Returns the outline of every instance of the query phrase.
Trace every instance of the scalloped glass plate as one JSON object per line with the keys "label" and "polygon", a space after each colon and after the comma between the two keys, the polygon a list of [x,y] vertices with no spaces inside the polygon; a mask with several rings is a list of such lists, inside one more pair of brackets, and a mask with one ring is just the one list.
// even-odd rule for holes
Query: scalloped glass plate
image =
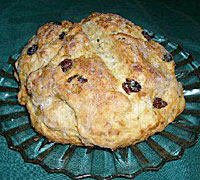
{"label": "scalloped glass plate", "polygon": [[109,179],[117,177],[133,178],[142,172],[152,170],[152,171],[159,170],[166,162],[181,158],[184,152],[185,148],[192,146],[197,142],[198,136],[200,129],[200,77],[199,72],[200,68],[198,62],[193,59],[191,55],[183,50],[180,45],[170,42],[162,36],[158,36],[148,31],[149,35],[156,41],[163,45],[174,57],[176,64],[176,70],[175,70],[177,78],[183,85],[184,89],[184,94],[186,101],[186,108],[182,114],[177,117],[175,121],[165,128],[163,132],[156,134],[145,141],[128,147],[126,148],[113,151],[96,147],[92,148],[78,147],[71,145],[64,145],[50,142],[44,137],[34,131],[30,124],[29,116],[26,109],[18,104],[17,99],[18,85],[13,76],[13,65],[20,54],[9,57],[8,62],[0,72],[0,131],[1,135],[5,136],[8,143],[9,148],[13,149],[20,152],[26,162],[29,162],[39,164],[49,172],[59,173],[63,173],[67,175],[71,178],[81,179],[82,178],[91,177],[97,179]]}

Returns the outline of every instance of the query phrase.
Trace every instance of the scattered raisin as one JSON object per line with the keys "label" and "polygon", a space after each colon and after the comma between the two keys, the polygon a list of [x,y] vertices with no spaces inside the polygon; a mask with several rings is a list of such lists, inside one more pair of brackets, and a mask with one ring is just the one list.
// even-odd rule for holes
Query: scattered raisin
{"label": "scattered raisin", "polygon": [[173,56],[169,53],[166,53],[163,58],[163,61],[169,62],[173,60]]}
{"label": "scattered raisin", "polygon": [[53,22],[54,25],[62,25],[62,23],[58,21]]}
{"label": "scattered raisin", "polygon": [[64,39],[65,33],[66,32],[62,32],[59,36],[60,41],[61,40]]}
{"label": "scattered raisin", "polygon": [[153,104],[154,108],[160,109],[166,106],[167,106],[167,102],[164,101],[160,98],[155,97]]}
{"label": "scattered raisin", "polygon": [[34,54],[37,50],[38,49],[38,45],[34,45],[28,49],[27,54],[30,56]]}
{"label": "scattered raisin", "polygon": [[68,78],[67,82],[71,83],[70,82],[75,78],[78,77],[78,81],[82,83],[86,83],[88,81],[85,77],[84,79],[83,77],[76,74],[77,75],[71,76],[73,77]]}
{"label": "scattered raisin", "polygon": [[133,79],[128,79],[127,77],[126,82],[122,83],[122,87],[125,91],[128,95],[129,94],[133,92],[139,92],[141,90],[141,86],[138,82]]}
{"label": "scattered raisin", "polygon": [[72,66],[73,63],[71,59],[67,59],[63,60],[59,65],[61,66],[63,72],[66,72],[73,67]]}
{"label": "scattered raisin", "polygon": [[142,31],[142,35],[148,40],[146,41],[149,41],[153,38],[145,31]]}
{"label": "scattered raisin", "polygon": [[88,81],[88,80],[84,78],[81,76],[79,76],[78,79],[79,82],[84,83]]}
{"label": "scattered raisin", "polygon": [[75,78],[79,76],[80,75],[75,74],[77,75],[71,76],[73,77],[68,78],[67,82],[69,83]]}

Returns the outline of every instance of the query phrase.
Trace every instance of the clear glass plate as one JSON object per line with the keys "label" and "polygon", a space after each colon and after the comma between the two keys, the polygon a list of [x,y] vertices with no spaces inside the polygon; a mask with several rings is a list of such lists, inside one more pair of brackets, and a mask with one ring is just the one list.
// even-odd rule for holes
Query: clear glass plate
{"label": "clear glass plate", "polygon": [[8,62],[0,72],[0,134],[6,138],[9,148],[19,151],[26,162],[36,163],[40,165],[49,172],[59,173],[63,173],[67,175],[71,178],[79,179],[89,177],[97,179],[111,179],[116,177],[133,178],[142,172],[159,170],[166,162],[178,159],[183,155],[185,148],[192,146],[197,142],[198,136],[200,129],[200,76],[199,72],[200,68],[198,62],[193,59],[191,55],[183,50],[181,46],[171,42],[162,36],[158,36],[148,31],[149,35],[156,41],[163,45],[174,57],[176,64],[176,75],[178,80],[183,84],[184,90],[184,94],[186,101],[186,108],[182,114],[177,117],[175,121],[165,128],[163,132],[156,134],[145,141],[125,148],[114,151],[97,147],[92,148],[78,147],[71,145],[64,145],[50,142],[44,137],[34,131],[30,124],[29,116],[25,107],[19,105],[17,101],[18,85],[13,76],[13,65],[19,55],[19,53],[9,58]]}

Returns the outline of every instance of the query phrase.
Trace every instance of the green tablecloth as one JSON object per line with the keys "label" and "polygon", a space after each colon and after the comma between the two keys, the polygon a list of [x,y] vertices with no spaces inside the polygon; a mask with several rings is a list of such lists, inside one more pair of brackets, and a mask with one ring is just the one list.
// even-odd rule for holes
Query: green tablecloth
{"label": "green tablecloth", "polygon": [[[75,0],[74,1],[62,0],[57,1],[53,0],[9,0],[0,0],[0,69],[9,56],[17,52],[22,45],[26,43],[36,30],[40,26],[49,21],[68,19],[73,21],[77,21],[95,11],[102,12],[110,12],[119,14],[133,21],[137,24],[158,34],[164,35],[174,42],[182,44],[185,49],[191,53],[198,60],[200,60],[200,3],[198,0],[189,2],[185,0],[170,1],[164,0],[145,0],[141,1],[137,0],[121,0],[117,1],[111,0],[95,0],[91,1]],[[0,136],[0,180],[23,180],[27,179],[36,180],[57,180],[70,179],[64,175],[58,174],[50,174],[37,165],[25,163],[19,153],[8,149],[7,144],[4,138]],[[196,180],[200,179],[200,141],[196,146],[186,150],[183,159],[167,163],[159,172],[147,172],[140,175],[135,178],[137,180],[145,179],[152,180],[188,180],[186,179]]]}

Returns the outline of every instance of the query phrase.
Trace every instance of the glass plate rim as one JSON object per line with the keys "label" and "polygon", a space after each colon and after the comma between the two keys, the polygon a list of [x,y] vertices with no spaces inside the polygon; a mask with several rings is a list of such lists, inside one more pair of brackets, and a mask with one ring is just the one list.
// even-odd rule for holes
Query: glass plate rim
{"label": "glass plate rim", "polygon": [[[37,159],[32,160],[28,158],[24,151],[21,147],[15,147],[13,144],[11,139],[9,135],[1,131],[1,123],[0,126],[0,135],[4,137],[6,140],[9,149],[14,150],[20,153],[24,161],[27,163],[37,164],[38,165],[45,169],[48,173],[61,173],[67,175],[69,178],[76,179],[93,178],[99,180],[107,180],[115,178],[125,178],[130,179],[135,177],[143,172],[152,171],[157,171],[159,170],[168,162],[180,159],[183,156],[186,149],[187,148],[194,146],[198,141],[199,135],[200,132],[198,131],[194,133],[195,137],[193,141],[189,144],[190,145],[186,144],[181,145],[181,149],[178,155],[170,157],[164,158],[157,166],[153,166],[143,167],[139,170],[133,173],[127,174],[125,174],[119,173],[107,176],[104,177],[100,175],[88,174],[75,175],[73,174],[69,171],[61,168],[57,169],[52,169],[50,168],[41,161]],[[189,57],[184,61],[188,61],[188,62],[192,67],[195,70],[200,68],[200,66],[196,67],[189,61]],[[12,57],[9,57],[8,61],[12,66],[15,61],[13,60],[12,62]],[[199,71],[195,71],[196,76],[198,77],[200,83],[200,73]],[[192,62],[195,61],[191,54],[189,52],[188,54],[192,60]],[[181,50],[185,52],[185,51],[180,44],[176,44],[181,48]],[[151,36],[155,37],[155,35],[150,32]],[[168,39],[164,37],[161,37],[167,41],[168,41]],[[59,143],[55,143],[56,145]]]}

